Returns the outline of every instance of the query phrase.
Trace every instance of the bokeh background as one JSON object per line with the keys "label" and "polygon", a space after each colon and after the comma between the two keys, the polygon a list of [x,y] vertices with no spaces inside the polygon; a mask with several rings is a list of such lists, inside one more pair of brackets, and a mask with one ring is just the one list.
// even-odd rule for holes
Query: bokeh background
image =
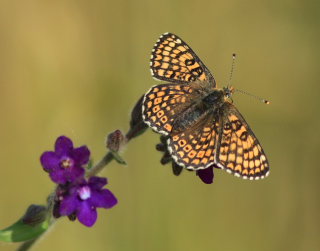
{"label": "bokeh background", "polygon": [[[285,0],[257,1],[251,0],[209,1],[156,1],[152,0],[134,1],[67,0],[59,1],[17,1],[1,0],[0,5],[0,157],[1,161],[0,204],[0,228],[5,228],[22,215],[30,203],[42,204],[54,186],[39,165],[39,157],[43,151],[52,149],[57,135],[70,136],[78,146],[85,144],[91,149],[94,160],[98,161],[105,153],[104,142],[107,133],[116,129],[127,130],[131,109],[140,96],[156,83],[149,74],[149,58],[152,47],[161,34],[168,31],[181,36],[194,50],[214,74],[219,86],[226,86],[229,76],[232,52],[238,53],[233,81],[235,87],[271,100],[271,105],[267,106],[248,96],[239,94],[234,96],[234,101],[258,137],[268,155],[271,167],[271,175],[263,181],[252,182],[239,179],[220,171],[216,171],[214,185],[205,185],[193,173],[183,172],[181,176],[175,178],[169,166],[162,166],[159,162],[161,154],[154,149],[160,136],[150,131],[130,142],[122,156],[129,164],[126,168],[113,162],[100,174],[109,178],[109,187],[119,199],[119,204],[110,211],[99,210],[98,223],[91,229],[62,218],[33,250],[120,250],[185,250],[320,250],[319,153],[320,147],[319,82],[319,45],[320,1]],[[0,243],[0,250],[15,250],[19,245]]]}

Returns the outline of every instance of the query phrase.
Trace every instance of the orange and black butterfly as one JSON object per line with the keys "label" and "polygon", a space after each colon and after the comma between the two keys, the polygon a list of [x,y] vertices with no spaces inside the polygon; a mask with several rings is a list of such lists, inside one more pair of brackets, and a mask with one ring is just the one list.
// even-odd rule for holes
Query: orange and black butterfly
{"label": "orange and black butterfly", "polygon": [[243,117],[231,101],[230,97],[233,91],[233,87],[218,88],[212,74],[188,45],[179,37],[170,33],[164,33],[153,47],[150,64],[152,76],[157,79],[170,82],[154,86],[144,95],[142,106],[142,116],[145,123],[155,131],[168,137],[167,146],[173,160],[182,167],[193,170],[206,169],[213,165],[244,179],[257,180],[266,177],[269,173],[269,165],[265,154],[258,140]]}

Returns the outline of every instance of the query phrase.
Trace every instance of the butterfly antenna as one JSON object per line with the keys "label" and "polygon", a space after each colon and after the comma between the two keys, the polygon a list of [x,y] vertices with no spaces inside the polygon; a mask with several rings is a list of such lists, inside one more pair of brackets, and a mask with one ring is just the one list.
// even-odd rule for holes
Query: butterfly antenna
{"label": "butterfly antenna", "polygon": [[234,89],[235,92],[239,92],[243,94],[245,94],[259,100],[260,101],[266,104],[270,104],[270,101],[267,100],[255,95],[249,93],[242,90],[236,89]]}
{"label": "butterfly antenna", "polygon": [[231,86],[231,82],[233,74],[235,63],[236,55],[234,52],[232,55],[232,64],[230,73],[229,82],[227,86],[227,90],[231,91],[230,92],[230,94],[234,92],[239,92],[243,94],[245,94],[259,100],[260,101],[266,104],[270,104],[270,101],[267,100],[255,95],[249,93],[242,90],[236,89],[232,87]]}
{"label": "butterfly antenna", "polygon": [[235,63],[236,55],[234,52],[232,55],[232,64],[230,73],[229,80],[227,87],[228,88],[232,87],[231,86],[231,82],[233,74],[234,68]]}

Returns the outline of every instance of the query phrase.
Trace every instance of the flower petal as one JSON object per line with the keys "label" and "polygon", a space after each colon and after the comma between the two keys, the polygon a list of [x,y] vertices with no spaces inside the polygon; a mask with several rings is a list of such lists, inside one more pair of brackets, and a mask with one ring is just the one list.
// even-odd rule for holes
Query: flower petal
{"label": "flower petal", "polygon": [[84,165],[88,163],[89,162],[90,152],[87,146],[82,146],[78,148],[73,149],[72,157],[77,164],[80,165]]}
{"label": "flower petal", "polygon": [[47,151],[42,154],[40,158],[40,161],[45,171],[51,171],[59,167],[60,159],[56,156],[55,152],[49,151]]}
{"label": "flower petal", "polygon": [[78,207],[79,207],[80,203],[77,197],[76,193],[75,193],[68,196],[67,196],[61,201],[59,209],[60,215],[64,216],[69,215],[75,212]]}
{"label": "flower petal", "polygon": [[57,169],[53,171],[49,174],[52,181],[58,184],[64,184],[68,181],[68,177],[66,177],[66,175],[64,174],[66,174],[65,170],[61,169]]}
{"label": "flower petal", "polygon": [[84,168],[75,166],[69,169],[65,169],[65,175],[66,179],[70,182],[73,182],[80,177],[84,176],[85,171]]}
{"label": "flower petal", "polygon": [[73,143],[68,137],[64,136],[59,136],[61,137],[57,138],[55,145],[55,151],[58,156],[59,156],[63,155],[67,153],[71,150],[73,149]]}
{"label": "flower petal", "polygon": [[96,208],[92,207],[88,201],[84,201],[82,202],[81,202],[78,208],[77,216],[79,221],[86,226],[89,227],[93,226],[97,219],[97,213]]}
{"label": "flower petal", "polygon": [[95,190],[99,190],[104,187],[107,183],[107,179],[102,177],[92,176],[94,177],[90,177],[88,183],[91,189]]}
{"label": "flower petal", "polygon": [[104,189],[100,191],[94,191],[92,195],[91,194],[90,202],[93,206],[98,207],[107,208],[105,209],[111,208],[117,204],[117,199],[113,194],[112,192],[107,189]]}
{"label": "flower petal", "polygon": [[209,167],[205,169],[197,170],[197,174],[202,181],[206,184],[212,184],[213,182],[214,175],[213,168],[211,165],[210,167]]}

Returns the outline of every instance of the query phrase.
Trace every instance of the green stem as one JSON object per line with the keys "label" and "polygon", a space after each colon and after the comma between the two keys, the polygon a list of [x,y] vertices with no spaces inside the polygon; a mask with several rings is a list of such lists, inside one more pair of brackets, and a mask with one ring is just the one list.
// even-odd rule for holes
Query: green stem
{"label": "green stem", "polygon": [[18,247],[17,251],[26,251],[33,246],[34,242],[35,244],[36,242],[42,235],[41,235],[36,238],[32,240],[27,241],[23,243]]}
{"label": "green stem", "polygon": [[87,172],[86,176],[89,177],[93,176],[100,172],[103,168],[111,162],[114,158],[113,154],[109,151],[98,163]]}

